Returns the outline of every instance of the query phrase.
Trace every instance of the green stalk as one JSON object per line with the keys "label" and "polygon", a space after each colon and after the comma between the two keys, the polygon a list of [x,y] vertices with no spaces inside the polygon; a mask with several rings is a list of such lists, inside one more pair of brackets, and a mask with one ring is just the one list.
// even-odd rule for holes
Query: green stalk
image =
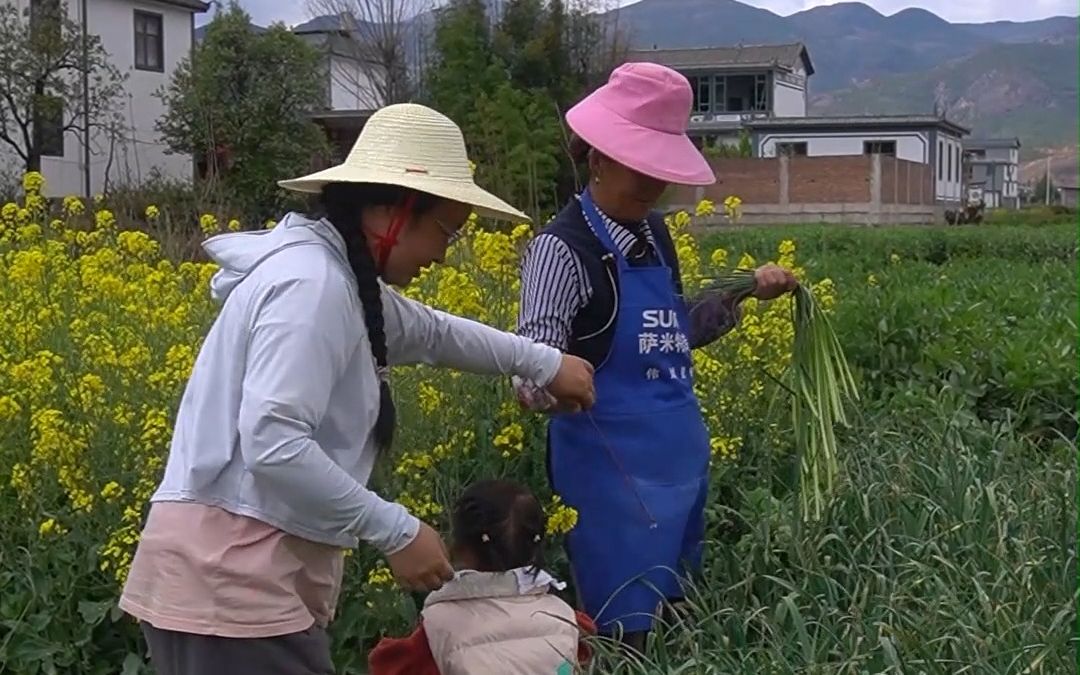
{"label": "green stalk", "polygon": [[[796,452],[800,466],[800,510],[804,520],[818,520],[822,517],[835,488],[840,473],[835,431],[836,424],[848,425],[844,401],[859,399],[855,381],[831,323],[808,287],[801,285],[794,292],[792,315],[795,331],[791,365],[787,375],[790,383],[781,386],[792,396],[792,420]],[[713,278],[709,289],[733,295],[740,300],[751,295],[756,287],[754,270],[734,269]]]}

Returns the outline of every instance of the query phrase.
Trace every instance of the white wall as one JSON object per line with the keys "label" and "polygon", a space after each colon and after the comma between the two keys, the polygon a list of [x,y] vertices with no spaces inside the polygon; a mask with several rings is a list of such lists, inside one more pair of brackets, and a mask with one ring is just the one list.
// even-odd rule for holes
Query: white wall
{"label": "white wall", "polygon": [[846,156],[863,154],[863,142],[868,141],[896,141],[897,158],[926,164],[929,160],[929,147],[926,132],[895,132],[875,133],[853,132],[829,132],[820,134],[792,133],[766,133],[760,138],[758,152],[761,157],[776,157],[776,143],[797,142],[807,142],[807,156]]}
{"label": "white wall", "polygon": [[806,95],[805,91],[785,82],[774,80],[773,95],[773,114],[778,117],[806,117]]}
{"label": "white wall", "polygon": [[937,146],[935,156],[935,197],[941,201],[960,201],[962,197],[963,183],[962,156],[962,146],[959,138],[939,132],[937,136]]}
{"label": "white wall", "polygon": [[370,68],[364,67],[354,59],[345,56],[333,54],[330,58],[330,105],[333,110],[373,110],[379,107],[377,92],[372,83]]}
{"label": "white wall", "polygon": [[[107,166],[110,185],[137,185],[149,179],[156,171],[169,179],[191,180],[194,174],[193,159],[189,156],[166,154],[166,147],[155,130],[155,123],[166,111],[166,106],[153,94],[160,88],[168,85],[171,75],[181,60],[190,55],[192,46],[192,14],[189,10],[150,1],[112,0],[90,0],[89,31],[100,36],[115,65],[128,76],[122,108],[124,123],[124,137],[116,142],[102,136],[95,138],[91,145],[93,174],[93,192],[104,189]],[[137,70],[134,66],[134,13],[135,9],[162,15],[163,28],[164,72]],[[112,166],[108,167],[109,147],[115,147]]]}
{"label": "white wall", "polygon": [[[191,180],[194,172],[192,159],[188,156],[166,154],[166,148],[154,128],[156,120],[165,112],[165,106],[153,94],[160,87],[165,86],[179,61],[190,54],[192,41],[192,12],[182,8],[149,0],[88,0],[87,32],[99,36],[111,62],[127,79],[119,105],[124,124],[113,140],[103,133],[95,133],[90,140],[91,193],[101,193],[107,186],[136,185],[149,179],[155,172],[172,179]],[[84,153],[81,135],[73,131],[65,135],[64,157],[42,157],[42,171],[46,178],[48,193],[53,195],[84,194]],[[136,9],[162,15],[164,72],[143,71],[134,69],[134,13]],[[69,16],[81,24],[82,0],[68,0]],[[30,0],[0,0],[25,8]],[[13,150],[0,157],[7,164]]]}

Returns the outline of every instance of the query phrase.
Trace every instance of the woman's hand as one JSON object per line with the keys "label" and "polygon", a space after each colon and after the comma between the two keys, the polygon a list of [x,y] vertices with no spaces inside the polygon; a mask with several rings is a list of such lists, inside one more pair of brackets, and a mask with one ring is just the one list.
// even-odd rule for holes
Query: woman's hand
{"label": "woman's hand", "polygon": [[593,379],[594,369],[590,363],[578,357],[564,354],[559,370],[552,382],[548,384],[547,390],[557,401],[557,411],[576,412],[580,410],[591,408],[595,401],[595,392]]}
{"label": "woman's hand", "polygon": [[421,522],[416,537],[406,547],[386,558],[396,581],[403,588],[410,591],[432,591],[441,588],[443,584],[454,578],[454,572],[449,562],[445,545],[437,532],[425,523]]}
{"label": "woman's hand", "polygon": [[798,285],[796,278],[790,271],[771,263],[758,268],[755,272],[756,287],[753,293],[754,297],[760,300],[771,300],[785,293],[794,291]]}

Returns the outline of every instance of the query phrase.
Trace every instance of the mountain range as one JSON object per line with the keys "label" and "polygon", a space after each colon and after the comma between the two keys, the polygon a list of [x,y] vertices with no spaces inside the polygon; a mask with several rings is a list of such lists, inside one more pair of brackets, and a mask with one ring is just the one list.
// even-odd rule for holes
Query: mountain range
{"label": "mountain range", "polygon": [[949,118],[970,127],[977,136],[1020,136],[1025,156],[1051,148],[1076,147],[1080,110],[1078,106],[1078,18],[1061,16],[1027,22],[951,23],[924,9],[910,8],[887,16],[860,2],[843,2],[783,16],[733,0],[641,0],[618,11],[617,20],[636,48],[679,48],[800,42],[806,45],[816,72],[809,80],[810,114],[892,114],[944,112]]}

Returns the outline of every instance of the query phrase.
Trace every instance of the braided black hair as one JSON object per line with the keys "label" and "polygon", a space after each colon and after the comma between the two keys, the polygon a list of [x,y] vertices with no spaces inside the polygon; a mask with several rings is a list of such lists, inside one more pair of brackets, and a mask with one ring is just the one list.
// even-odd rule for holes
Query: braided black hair
{"label": "braided black hair", "polygon": [[[388,185],[333,183],[322,188],[321,200],[325,218],[341,235],[345,242],[347,257],[358,286],[358,295],[362,304],[371,352],[380,371],[380,405],[374,429],[376,445],[381,449],[389,448],[392,444],[396,423],[396,411],[389,384],[383,372],[388,363],[381,293],[376,265],[361,223],[363,208],[375,206],[403,206],[412,192],[402,187]],[[411,216],[426,214],[439,203],[440,198],[424,193],[416,193]]]}
{"label": "braided black hair", "polygon": [[479,567],[478,571],[501,572],[526,566],[535,575],[544,567],[543,544],[546,522],[541,504],[525,486],[509,480],[486,480],[475,483],[466,489],[455,505],[451,520],[454,544],[474,555]]}

